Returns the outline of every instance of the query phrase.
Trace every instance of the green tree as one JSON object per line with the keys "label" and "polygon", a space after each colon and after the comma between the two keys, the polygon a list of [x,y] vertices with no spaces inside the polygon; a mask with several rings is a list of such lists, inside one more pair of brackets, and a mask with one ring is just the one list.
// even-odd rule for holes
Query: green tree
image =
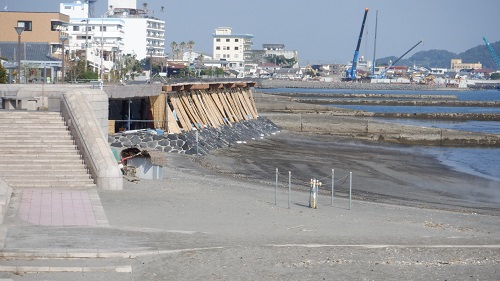
{"label": "green tree", "polygon": [[493,80],[500,80],[500,73],[498,72],[494,72],[496,73],[493,73],[490,75],[490,79]]}
{"label": "green tree", "polygon": [[6,84],[8,82],[7,79],[7,72],[6,70],[0,62],[0,84]]}

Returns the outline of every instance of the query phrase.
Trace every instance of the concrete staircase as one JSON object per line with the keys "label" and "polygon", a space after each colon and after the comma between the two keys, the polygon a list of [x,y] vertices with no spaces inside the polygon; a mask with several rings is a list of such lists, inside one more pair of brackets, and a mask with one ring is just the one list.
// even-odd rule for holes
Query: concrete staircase
{"label": "concrete staircase", "polygon": [[0,177],[13,188],[91,188],[96,187],[88,172],[66,125],[59,112],[23,111],[11,110],[9,111],[0,111]]}

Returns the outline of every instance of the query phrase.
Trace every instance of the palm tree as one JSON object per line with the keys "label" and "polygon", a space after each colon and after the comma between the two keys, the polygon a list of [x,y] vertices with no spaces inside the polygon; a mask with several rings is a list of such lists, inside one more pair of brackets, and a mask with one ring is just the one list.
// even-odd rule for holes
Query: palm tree
{"label": "palm tree", "polygon": [[172,51],[173,59],[175,59],[175,55],[177,51],[178,44],[174,41],[172,42],[171,42],[170,46]]}
{"label": "palm tree", "polygon": [[187,47],[189,51],[189,61],[191,61],[191,56],[195,43],[193,40],[191,40],[187,43]]}
{"label": "palm tree", "polygon": [[164,12],[165,7],[163,6],[161,6],[161,10],[159,11]]}
{"label": "palm tree", "polygon": [[181,42],[179,45],[179,51],[178,49],[179,55],[182,55],[183,54],[186,47],[186,43],[185,42]]}

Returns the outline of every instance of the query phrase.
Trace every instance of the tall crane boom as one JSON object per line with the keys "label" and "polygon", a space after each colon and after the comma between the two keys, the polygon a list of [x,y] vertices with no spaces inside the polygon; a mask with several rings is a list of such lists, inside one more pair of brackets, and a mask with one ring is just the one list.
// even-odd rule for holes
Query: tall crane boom
{"label": "tall crane boom", "polygon": [[483,39],[489,52],[497,66],[497,70],[500,70],[500,60],[495,51],[486,38],[487,37],[483,37]]}
{"label": "tall crane boom", "polygon": [[392,63],[385,69],[380,73],[379,77],[383,78],[384,76],[385,78],[385,73],[390,69],[401,59],[407,54],[424,41],[422,40],[420,40],[420,41],[407,51]]}
{"label": "tall crane boom", "polygon": [[364,28],[367,16],[369,9],[365,7],[365,11],[359,36],[356,49],[354,53],[354,55],[351,69],[347,71],[346,76],[346,80],[355,80],[356,78],[356,72],[357,64],[359,53],[359,51],[361,43],[364,30]]}

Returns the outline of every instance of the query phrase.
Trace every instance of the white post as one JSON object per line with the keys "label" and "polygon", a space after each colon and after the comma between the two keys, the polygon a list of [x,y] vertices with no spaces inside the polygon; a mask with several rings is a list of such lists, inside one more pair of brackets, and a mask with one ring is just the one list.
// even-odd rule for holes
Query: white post
{"label": "white post", "polygon": [[289,171],[289,183],[288,198],[288,208],[290,209],[291,193],[291,171]]}
{"label": "white post", "polygon": [[334,196],[334,169],[332,169],[332,178],[331,193],[331,204],[333,207],[334,202],[333,204]]}
{"label": "white post", "polygon": [[352,172],[350,172],[350,178],[349,193],[349,210],[351,210],[352,200]]}
{"label": "white post", "polygon": [[317,205],[316,199],[317,201],[317,180],[315,179],[313,179],[313,195],[312,204],[312,208],[316,209],[317,208],[316,203]]}
{"label": "white post", "polygon": [[277,205],[277,201],[278,189],[278,168],[276,168],[276,179],[275,194],[275,205]]}

